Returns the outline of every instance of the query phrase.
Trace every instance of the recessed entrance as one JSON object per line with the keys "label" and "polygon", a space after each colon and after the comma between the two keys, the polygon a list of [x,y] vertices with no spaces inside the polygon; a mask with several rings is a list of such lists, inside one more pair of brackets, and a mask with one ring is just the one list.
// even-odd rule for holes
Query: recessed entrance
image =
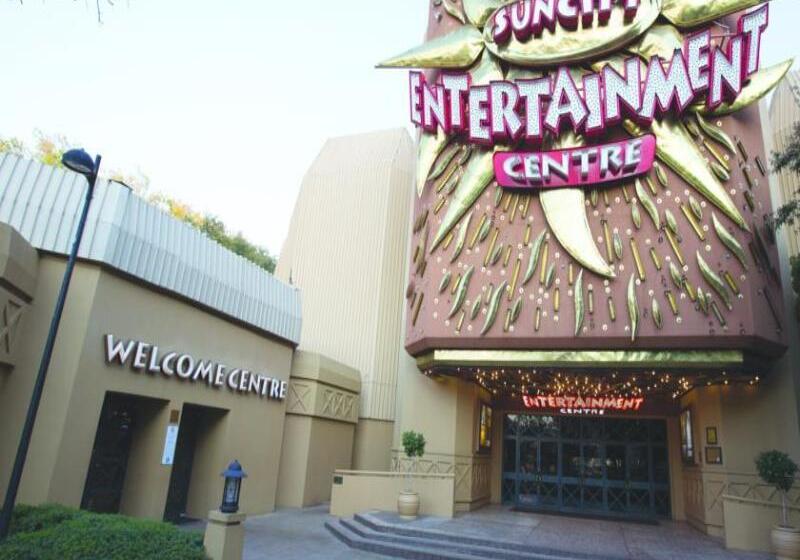
{"label": "recessed entrance", "polygon": [[641,519],[663,518],[670,516],[669,465],[666,422],[662,420],[540,415],[506,414],[504,420],[502,499],[506,503],[515,504],[518,508]]}

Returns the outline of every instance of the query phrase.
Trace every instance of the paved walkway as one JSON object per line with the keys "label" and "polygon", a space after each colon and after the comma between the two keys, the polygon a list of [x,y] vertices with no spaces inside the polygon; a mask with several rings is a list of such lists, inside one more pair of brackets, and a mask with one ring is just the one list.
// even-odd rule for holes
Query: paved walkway
{"label": "paved walkway", "polygon": [[[451,519],[424,517],[409,523],[419,527],[513,541],[536,547],[572,552],[605,556],[627,557],[633,560],[766,560],[774,557],[770,555],[727,551],[718,540],[705,536],[683,523],[675,522],[663,522],[658,525],[651,525],[516,512],[504,507],[491,506]],[[281,510],[275,513],[247,519],[244,560],[258,560],[275,558],[313,560],[357,560],[380,559],[385,557],[350,549],[335,538],[325,529],[324,522],[330,518],[327,505],[299,510]],[[383,513],[379,517],[386,522],[400,522],[395,514]]]}

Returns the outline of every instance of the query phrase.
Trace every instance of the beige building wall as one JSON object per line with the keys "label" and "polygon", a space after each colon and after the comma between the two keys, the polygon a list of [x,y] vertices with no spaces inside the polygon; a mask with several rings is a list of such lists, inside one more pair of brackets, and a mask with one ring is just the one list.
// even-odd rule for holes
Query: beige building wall
{"label": "beige building wall", "polygon": [[[55,502],[73,506],[80,505],[103,400],[108,390],[146,398],[141,401],[121,503],[121,513],[162,519],[172,467],[160,464],[165,432],[172,410],[182,411],[184,403],[214,407],[214,413],[205,417],[195,452],[187,510],[189,516],[200,517],[219,505],[222,488],[220,473],[233,458],[239,459],[250,476],[244,481],[241,502],[242,511],[251,514],[270,512],[274,509],[283,432],[285,402],[264,399],[259,396],[212,389],[196,383],[142,373],[105,362],[103,336],[109,332],[120,338],[140,340],[210,360],[288,380],[293,352],[292,345],[219,317],[188,302],[153,290],[98,265],[81,262],[76,268],[32,440],[18,499],[21,503]],[[23,333],[16,338],[14,368],[0,374],[0,492],[5,489],[65,262],[61,257],[44,256],[39,260],[36,288],[32,303],[18,324]]]}
{"label": "beige building wall", "polygon": [[[795,70],[789,73],[776,89],[769,108],[769,120],[772,130],[771,140],[775,151],[783,151],[789,143],[795,125],[800,121],[800,71]],[[780,196],[779,200],[773,200],[774,209],[788,201],[798,199],[800,187],[800,175],[787,170],[777,173]],[[800,254],[800,222],[783,228],[787,233],[786,238],[789,256],[794,256]],[[765,130],[765,139],[767,134]]]}
{"label": "beige building wall", "polygon": [[353,469],[388,470],[395,407],[398,359],[401,352],[403,292],[405,288],[405,253],[407,245],[414,164],[412,140],[405,130],[399,129],[332,139],[326,143],[304,178],[291,221],[288,235],[277,265],[276,276],[300,288],[302,295],[303,328],[300,345],[302,350],[320,353],[359,371],[361,375],[360,417],[356,432]]}
{"label": "beige building wall", "polygon": [[283,438],[277,500],[278,507],[305,507],[329,501],[331,497],[331,484],[333,472],[338,469],[349,469],[352,461],[355,427],[358,420],[358,404],[360,388],[360,376],[358,371],[314,353],[298,351],[294,358],[287,399],[287,412]]}

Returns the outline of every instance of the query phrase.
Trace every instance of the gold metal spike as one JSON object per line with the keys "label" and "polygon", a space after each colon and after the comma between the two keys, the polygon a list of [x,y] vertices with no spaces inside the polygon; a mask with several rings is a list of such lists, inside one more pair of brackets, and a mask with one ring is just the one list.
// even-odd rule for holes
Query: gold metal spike
{"label": "gold metal spike", "polygon": [[545,277],[544,287],[549,290],[552,286],[555,276],[555,263],[551,263],[547,270]]}
{"label": "gold metal spike", "polygon": [[747,204],[751,212],[755,210],[755,201],[751,192],[749,191],[744,191],[744,197]]}
{"label": "gold metal spike", "polygon": [[568,283],[570,286],[573,285],[574,281],[574,268],[572,263],[569,263],[568,268]]}
{"label": "gold metal spike", "polygon": [[616,322],[616,311],[614,302],[612,297],[608,295],[607,302],[608,309],[609,315],[609,317],[612,322]]}
{"label": "gold metal spike", "polygon": [[658,330],[662,329],[663,325],[663,317],[661,312],[659,303],[654,296],[651,301],[651,312],[655,325]]}
{"label": "gold metal spike", "polygon": [[735,280],[728,270],[723,272],[723,277],[733,293],[738,296],[741,292]]}
{"label": "gold metal spike", "polygon": [[523,214],[521,214],[523,218],[527,217],[528,212],[531,199],[531,195],[525,195],[524,198],[522,213]]}
{"label": "gold metal spike", "polygon": [[650,196],[644,189],[640,180],[636,178],[635,183],[635,190],[639,201],[653,221],[656,230],[660,230],[661,226],[659,213],[655,203]]}
{"label": "gold metal spike", "polygon": [[764,0],[663,0],[662,15],[677,27],[686,28],[694,27],[721,18],[725,16],[760,4]]}
{"label": "gold metal spike", "polygon": [[689,205],[694,215],[698,220],[702,220],[703,216],[703,212],[701,206],[694,197],[690,195],[689,198]]}
{"label": "gold metal spike", "polygon": [[510,287],[509,294],[509,300],[512,298],[514,293],[515,293],[520,271],[521,262],[520,258],[517,258],[514,265]]}
{"label": "gold metal spike", "polygon": [[765,165],[763,161],[760,156],[756,155],[755,160],[756,164],[762,176],[765,177],[767,176],[767,170]]}
{"label": "gold metal spike", "polygon": [[685,266],[685,260],[680,249],[679,243],[675,237],[669,229],[666,229],[665,232],[666,236],[676,258],[681,266]]}
{"label": "gold metal spike", "polygon": [[683,285],[691,301],[694,302],[697,300],[697,292],[691,283],[690,284],[684,276],[683,281]]}
{"label": "gold metal spike", "polygon": [[508,3],[508,0],[463,0],[464,11],[469,21],[477,28],[482,29],[493,13],[499,8]]}
{"label": "gold metal spike", "polygon": [[510,192],[506,192],[504,195],[502,204],[503,210],[503,212],[508,212],[513,196]]}
{"label": "gold metal spike", "polygon": [[625,202],[629,204],[631,200],[631,198],[626,185],[622,185],[622,191]]}
{"label": "gold metal spike", "polygon": [[680,233],[678,227],[677,221],[674,215],[668,207],[665,211],[665,219],[667,226],[676,236],[676,237],[680,239]]}
{"label": "gold metal spike", "polygon": [[441,68],[445,69],[466,68],[473,64],[484,50],[484,44],[481,32],[472,26],[461,26],[454,31],[413,48],[403,53],[380,62],[376,67],[381,68]]}
{"label": "gold metal spike", "polygon": [[429,174],[437,158],[448,142],[448,137],[441,128],[438,128],[435,134],[424,132],[421,133],[418,144],[417,165],[416,185],[418,198],[422,196]]}
{"label": "gold metal spike", "polygon": [[657,196],[657,191],[654,184],[649,176],[644,176],[644,180],[653,196]]}
{"label": "gold metal spike", "polygon": [[[701,130],[714,140],[725,148],[730,154],[734,154],[736,150],[733,140],[722,129],[707,122],[703,116],[696,112],[696,120]],[[722,165],[728,165],[719,153],[714,150],[714,155]],[[709,144],[705,142],[704,143],[709,150],[712,151],[713,147],[709,148]]]}
{"label": "gold metal spike", "polygon": [[630,240],[630,246],[631,250],[635,263],[638,275],[640,280],[643,281],[645,280],[645,271],[639,252],[638,246],[635,238],[631,237]]}
{"label": "gold metal spike", "polygon": [[543,230],[536,239],[531,247],[529,259],[527,268],[523,277],[522,284],[524,286],[530,281],[534,274],[537,267],[545,237],[546,230]]}
{"label": "gold metal spike", "polygon": [[605,207],[610,207],[610,202],[609,198],[608,191],[607,189],[604,189],[602,193]]}
{"label": "gold metal spike", "polygon": [[596,208],[598,203],[598,190],[593,188],[590,192],[590,203],[592,207]]}
{"label": "gold metal spike", "polygon": [[575,281],[574,292],[575,327],[574,332],[575,336],[579,336],[581,329],[583,325],[585,309],[584,310],[583,281],[583,269],[581,269]]}
{"label": "gold metal spike", "polygon": [[[749,229],[741,214],[725,188],[713,174],[707,165],[705,160],[680,122],[670,118],[666,118],[662,121],[653,120],[651,128],[657,140],[656,156],[691,186],[727,215],[744,230]],[[623,125],[629,133],[638,137],[643,130],[630,121],[625,120]]]}
{"label": "gold metal spike", "polygon": [[727,323],[724,317],[718,307],[715,301],[712,300],[709,305],[710,308],[721,326],[725,327]]}
{"label": "gold metal spike", "polygon": [[696,217],[689,208],[689,207],[682,203],[681,203],[680,207],[682,212],[698,237],[702,241],[706,240],[705,233],[702,228],[698,222]]}
{"label": "gold metal spike", "polygon": [[415,305],[412,317],[412,327],[416,324],[420,311],[424,297],[424,292],[420,292],[418,298],[416,298]]}
{"label": "gold metal spike", "polygon": [[714,174],[720,181],[725,182],[729,181],[731,177],[729,172],[722,166],[716,161],[712,160],[709,165]]}
{"label": "gold metal spike", "polygon": [[722,299],[728,310],[732,310],[733,306],[731,298],[723,282],[717,274],[706,262],[698,250],[696,254],[698,265],[702,275],[706,281]]}
{"label": "gold metal spike", "polygon": [[492,233],[490,242],[483,262],[484,266],[488,266],[492,255],[494,251],[497,239],[499,232],[499,228],[495,227]]}
{"label": "gold metal spike", "polygon": [[656,247],[651,247],[649,251],[652,260],[657,270],[660,271],[662,268],[662,263],[660,257],[657,252],[655,248]]}
{"label": "gold metal spike", "polygon": [[[482,229],[488,220],[487,214],[484,213],[481,218],[470,239],[469,246],[470,249],[473,249],[481,232]],[[472,213],[470,213],[471,218]]]}
{"label": "gold metal spike", "polygon": [[638,204],[631,204],[631,215],[633,223],[637,230],[641,228],[641,214],[638,207]]}
{"label": "gold metal spike", "polygon": [[434,215],[438,214],[438,213],[444,205],[446,201],[446,197],[440,197],[433,211]]}
{"label": "gold metal spike", "polygon": [[[427,178],[428,181],[434,181],[443,175],[444,172],[448,167],[462,147],[459,143],[452,141],[450,142],[438,158],[435,165]],[[456,165],[451,169],[451,173],[456,169]]]}
{"label": "gold metal spike", "polygon": [[661,165],[657,161],[653,163],[656,174],[658,180],[662,187],[668,188],[668,180],[667,175],[665,171]]}
{"label": "gold metal spike", "polygon": [[735,257],[741,264],[744,269],[747,270],[748,266],[744,250],[741,245],[731,233],[723,225],[712,211],[712,222],[716,233],[722,243]]}
{"label": "gold metal spike", "polygon": [[548,264],[548,255],[549,245],[546,241],[543,247],[543,252],[541,260],[540,271],[540,284],[544,285],[546,278],[546,271]]}
{"label": "gold metal spike", "polygon": [[463,325],[464,320],[466,313],[465,311],[462,311],[458,320],[456,328],[456,333],[460,333]]}
{"label": "gold metal spike", "polygon": [[511,310],[509,307],[506,311],[504,324],[503,329],[504,332],[508,332],[510,328],[511,322]]}
{"label": "gold metal spike", "polygon": [[466,235],[474,212],[470,212],[460,226],[453,254],[450,260],[450,264],[456,261],[460,255],[465,245]]}
{"label": "gold metal spike", "polygon": [[537,306],[535,314],[534,324],[534,328],[535,332],[538,332],[540,328],[541,320],[541,307]]}
{"label": "gold metal spike", "polygon": [[709,307],[709,300],[707,296],[702,289],[698,287],[696,294],[697,294],[697,302],[700,310],[704,315],[708,315]]}
{"label": "gold metal spike", "polygon": [[456,277],[454,282],[452,282],[450,291],[452,296],[453,295],[454,295],[460,284],[462,276],[459,272]]}
{"label": "gold metal spike", "polygon": [[614,263],[614,258],[613,249],[611,235],[607,219],[601,219],[604,237],[605,240],[606,256],[609,263]]}
{"label": "gold metal spike", "polygon": [[447,288],[450,282],[452,274],[451,270],[447,270],[443,276],[438,288],[439,293],[444,292]]}
{"label": "gold metal spike", "polygon": [[513,224],[516,214],[518,210],[519,202],[519,195],[515,193],[512,199],[511,212],[509,218],[509,224]]}
{"label": "gold metal spike", "polygon": [[448,233],[472,206],[494,177],[493,160],[493,151],[481,151],[474,157],[470,161],[448,207],[444,217],[431,246],[431,250],[435,249]]}
{"label": "gold metal spike", "polygon": [[508,42],[501,45],[495,43],[493,37],[493,25],[484,26],[484,41],[488,49],[503,60],[526,67],[550,67],[565,63],[576,63],[582,60],[593,59],[618,50],[646,31],[654,23],[660,12],[662,0],[647,0],[641,2],[635,16],[631,18],[626,17],[624,7],[614,2],[609,20],[602,25],[593,24],[585,26],[579,21],[577,30],[570,30],[558,25],[554,32],[546,32],[535,40],[519,41],[513,34]]}
{"label": "gold metal spike", "polygon": [[477,316],[480,311],[481,305],[482,305],[482,301],[480,297],[476,297],[476,298],[472,305],[470,312],[470,320],[474,320]]}
{"label": "gold metal spike", "polygon": [[504,192],[502,188],[498,185],[497,184],[495,188],[494,199],[494,205],[496,209],[500,204],[503,198]]}
{"label": "gold metal spike", "polygon": [[703,140],[703,145],[716,161],[729,175],[731,169],[730,165],[713,145],[707,140]]}
{"label": "gold metal spike", "polygon": [[631,342],[634,342],[638,331],[639,315],[638,305],[636,292],[635,275],[631,274],[628,284],[627,291],[627,306],[630,322]]}
{"label": "gold metal spike", "polygon": [[619,232],[615,231],[613,234],[613,243],[614,253],[617,259],[621,261],[623,257],[623,246]]}
{"label": "gold metal spike", "polygon": [[778,330],[782,330],[782,325],[780,317],[775,307],[769,294],[765,288],[762,292],[775,322]]}
{"label": "gold metal spike", "polygon": [[751,174],[747,166],[743,167],[742,168],[743,176],[744,176],[749,189],[751,190],[754,188],[755,184]]}
{"label": "gold metal spike", "polygon": [[679,314],[679,310],[677,300],[674,295],[670,290],[665,290],[664,294],[668,302],[673,313],[673,315],[678,316]]}
{"label": "gold metal spike", "polygon": [[442,4],[444,7],[446,12],[463,24],[466,24],[466,19],[464,14],[454,0],[442,0]]}
{"label": "gold metal spike", "polygon": [[[586,268],[599,275],[611,278],[615,276],[613,269],[603,257],[595,243],[586,214],[584,189],[579,188],[561,188],[557,189],[543,189],[539,194],[540,204],[552,232],[566,252]],[[573,133],[563,133],[553,147],[562,149],[582,146],[585,142]]]}
{"label": "gold metal spike", "polygon": [[510,258],[511,252],[513,248],[511,244],[508,244],[506,247],[504,256],[503,261],[503,266],[507,268]]}
{"label": "gold metal spike", "polygon": [[594,293],[593,286],[590,284],[587,290],[587,301],[588,313],[593,316],[594,313]]}
{"label": "gold metal spike", "polygon": [[553,309],[555,313],[558,313],[560,309],[560,288],[556,287],[554,291],[553,302]]}
{"label": "gold metal spike", "polygon": [[676,266],[671,260],[669,263],[669,270],[670,276],[678,291],[681,291],[684,285],[684,280],[680,270]]}
{"label": "gold metal spike", "polygon": [[748,152],[741,139],[737,137],[736,142],[736,144],[739,152],[745,163],[746,162],[750,159],[749,158]]}
{"label": "gold metal spike", "polygon": [[486,319],[481,330],[481,336],[485,335],[491,328],[495,322],[501,299],[508,283],[504,280],[495,290],[490,300]]}
{"label": "gold metal spike", "polygon": [[524,236],[524,245],[526,245],[527,246],[530,242],[530,238],[532,231],[532,229],[531,224],[527,224]]}
{"label": "gold metal spike", "polygon": [[494,284],[490,283],[488,288],[485,293],[485,299],[484,304],[488,306],[491,300],[494,293]]}
{"label": "gold metal spike", "polygon": [[760,100],[779,84],[794,63],[794,58],[759,71],[752,75],[737,97],[730,103],[725,102],[713,109],[709,109],[705,104],[696,106],[698,111],[706,116],[725,116],[739,111]]}
{"label": "gold metal spike", "polygon": [[474,266],[469,266],[459,282],[456,292],[453,304],[448,315],[448,319],[452,317],[459,311],[460,311],[466,298],[468,287],[474,271]]}

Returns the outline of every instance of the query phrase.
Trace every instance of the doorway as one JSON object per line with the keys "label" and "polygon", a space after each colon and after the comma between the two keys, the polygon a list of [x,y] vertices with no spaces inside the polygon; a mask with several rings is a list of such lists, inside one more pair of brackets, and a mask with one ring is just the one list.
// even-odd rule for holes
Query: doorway
{"label": "doorway", "polygon": [[665,518],[670,516],[669,467],[666,422],[662,420],[507,414],[504,419],[503,477],[502,490],[503,501],[524,509],[544,510],[635,519]]}

